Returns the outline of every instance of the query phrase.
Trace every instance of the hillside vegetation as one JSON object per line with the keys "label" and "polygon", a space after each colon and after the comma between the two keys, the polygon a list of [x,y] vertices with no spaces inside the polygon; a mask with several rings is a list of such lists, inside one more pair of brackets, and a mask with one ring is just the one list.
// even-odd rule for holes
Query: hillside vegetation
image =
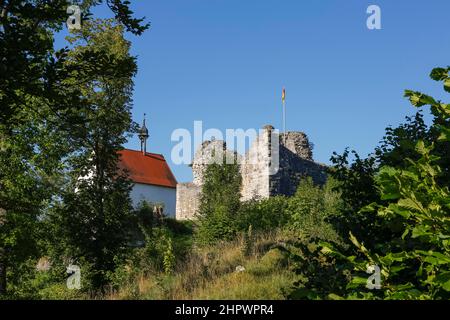
{"label": "hillside vegetation", "polygon": [[149,270],[146,274],[142,274],[121,285],[118,291],[106,296],[107,299],[286,299],[288,294],[291,290],[296,277],[293,262],[285,252],[276,247],[284,238],[276,235],[265,234],[253,240],[251,254],[245,255],[243,250],[246,244],[242,237],[234,241],[221,243],[214,246],[194,250],[170,274],[162,273],[157,270]]}
{"label": "hillside vegetation", "polygon": [[[313,237],[343,244],[338,235],[326,220],[329,208],[337,206],[340,201],[337,193],[330,187],[334,183],[331,178],[325,187],[314,186],[310,179],[305,179],[295,196],[290,198],[279,197],[242,204],[234,215],[231,236],[218,240],[214,237],[215,227],[209,233],[213,238],[207,241],[200,228],[206,228],[202,220],[181,222],[168,218],[160,220],[153,216],[151,205],[144,203],[136,213],[139,232],[135,235],[136,239],[144,240],[144,246],[130,250],[129,255],[114,272],[109,275],[110,284],[103,288],[103,292],[86,290],[68,290],[62,282],[49,271],[35,273],[43,282],[37,285],[34,279],[31,284],[38,290],[34,298],[45,299],[250,299],[287,299],[295,287],[295,283],[301,278],[297,271],[301,266],[296,255],[303,253],[297,248],[299,241],[306,243],[306,239]],[[40,278],[47,273],[45,279]]]}

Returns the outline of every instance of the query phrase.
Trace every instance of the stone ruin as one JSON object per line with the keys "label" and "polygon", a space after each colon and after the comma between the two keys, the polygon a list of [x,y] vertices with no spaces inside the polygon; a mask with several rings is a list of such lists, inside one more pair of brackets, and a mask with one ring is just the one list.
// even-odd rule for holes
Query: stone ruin
{"label": "stone ruin", "polygon": [[[289,132],[277,134],[272,126],[266,125],[243,157],[234,152],[226,149],[226,142],[220,140],[204,141],[196,153],[192,162],[193,182],[189,183],[181,183],[177,184],[176,205],[176,218],[180,220],[195,219],[199,204],[205,171],[208,165],[225,158],[229,161],[237,160],[240,165],[240,170],[242,179],[241,200],[246,201],[254,199],[262,199],[278,195],[290,196],[294,194],[301,179],[311,177],[316,184],[324,184],[326,180],[326,166],[313,161],[312,152],[312,145],[304,132]],[[279,143],[272,143],[278,139]]]}

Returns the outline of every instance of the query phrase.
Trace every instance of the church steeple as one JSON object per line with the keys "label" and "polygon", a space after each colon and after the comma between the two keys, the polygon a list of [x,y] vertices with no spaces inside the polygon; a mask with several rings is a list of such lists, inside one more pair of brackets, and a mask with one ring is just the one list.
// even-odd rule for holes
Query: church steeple
{"label": "church steeple", "polygon": [[148,130],[146,126],[146,120],[145,118],[146,114],[144,113],[143,125],[142,126],[139,130],[138,136],[141,142],[141,153],[142,151],[145,156],[146,154],[146,148],[147,140],[149,136]]}

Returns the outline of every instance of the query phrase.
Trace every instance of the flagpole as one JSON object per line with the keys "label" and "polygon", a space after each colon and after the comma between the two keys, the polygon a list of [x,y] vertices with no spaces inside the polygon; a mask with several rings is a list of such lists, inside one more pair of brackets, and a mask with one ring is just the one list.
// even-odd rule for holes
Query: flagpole
{"label": "flagpole", "polygon": [[285,102],[286,94],[285,89],[283,86],[282,95],[282,111],[283,115],[282,117],[283,135],[283,143],[285,143],[286,139],[286,100]]}
{"label": "flagpole", "polygon": [[287,141],[286,140],[286,104],[284,99],[283,101],[283,134],[284,132],[283,142]]}

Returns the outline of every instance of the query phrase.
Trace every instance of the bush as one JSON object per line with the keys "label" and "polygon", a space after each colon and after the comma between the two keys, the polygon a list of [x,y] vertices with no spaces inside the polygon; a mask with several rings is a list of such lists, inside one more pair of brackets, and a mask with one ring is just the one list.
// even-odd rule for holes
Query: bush
{"label": "bush", "polygon": [[289,217],[289,222],[286,227],[293,231],[299,232],[301,236],[312,238],[317,238],[336,242],[340,240],[337,234],[328,220],[329,217],[336,214],[341,210],[343,205],[338,192],[334,191],[337,182],[330,177],[324,186],[316,186],[310,177],[301,181],[295,195],[288,199],[287,214]]}
{"label": "bush", "polygon": [[[158,221],[154,218],[152,219],[143,219],[149,221],[153,221],[153,225],[144,224],[139,226],[144,236],[144,241],[142,247],[135,248],[131,251],[126,260],[122,262],[110,276],[113,291],[119,289],[122,297],[130,298],[134,299],[139,298],[140,283],[141,279],[164,271],[168,277],[178,264],[182,263],[185,258],[191,250],[192,246],[193,224],[191,221],[177,221],[172,218],[163,218]],[[147,216],[144,213],[143,217]]]}
{"label": "bush", "polygon": [[288,212],[286,211],[288,204],[287,198],[283,196],[278,196],[265,199],[248,201],[242,204],[237,216],[237,227],[239,231],[246,231],[251,224],[253,231],[258,231],[271,230],[285,226],[289,220]]}
{"label": "bush", "polygon": [[279,229],[286,230],[299,235],[312,238],[312,237],[335,242],[341,241],[328,219],[333,216],[338,215],[343,209],[344,204],[341,199],[341,194],[336,189],[338,182],[330,177],[324,186],[315,186],[311,178],[305,178],[300,183],[295,195],[291,197],[278,196],[260,200],[253,200],[243,203],[240,208],[237,217],[237,229],[241,232],[246,232],[251,225],[253,231],[258,232],[269,231]]}
{"label": "bush", "polygon": [[203,245],[215,243],[220,240],[230,240],[235,236],[238,230],[236,221],[236,216],[240,206],[240,196],[241,178],[238,164],[222,164],[214,163],[209,165],[205,171],[204,182],[202,189],[202,193],[198,215],[198,228],[196,236],[198,243]]}
{"label": "bush", "polygon": [[175,257],[173,248],[172,244],[172,240],[169,236],[166,241],[166,247],[164,252],[163,253],[163,260],[164,272],[168,274],[172,273],[173,270],[175,266]]}
{"label": "bush", "polygon": [[[417,141],[413,135],[409,143],[401,142],[412,156],[400,162],[382,166],[374,177],[379,193],[379,198],[359,211],[358,215],[370,214],[382,223],[370,225],[375,234],[383,234],[387,226],[393,230],[388,236],[378,236],[374,239],[370,234],[350,235],[350,240],[353,245],[349,250],[342,250],[333,244],[322,242],[316,250],[316,261],[325,261],[333,274],[333,279],[340,278],[336,285],[328,281],[318,285],[318,278],[300,283],[292,296],[297,297],[343,299],[421,299],[448,300],[450,296],[450,193],[446,177],[449,167],[449,162],[442,162],[441,151],[439,147],[450,142],[450,106],[422,93],[406,90],[405,95],[415,107],[430,105],[435,118],[433,126],[430,130],[434,133],[434,140],[428,141],[420,137]],[[436,68],[431,74],[432,79],[444,82],[444,89],[450,93],[450,68]],[[375,265],[380,271],[381,287],[376,290],[371,290],[366,287],[371,270],[376,270]],[[324,279],[333,280],[323,272],[326,267],[314,266],[314,274],[325,275]],[[312,259],[303,262],[304,267],[311,266]],[[387,150],[389,158],[393,155],[392,150]],[[413,142],[415,147],[411,151],[409,147]],[[345,284],[345,275],[351,275]],[[366,243],[374,243],[369,248]],[[299,273],[304,272],[299,267]]]}

